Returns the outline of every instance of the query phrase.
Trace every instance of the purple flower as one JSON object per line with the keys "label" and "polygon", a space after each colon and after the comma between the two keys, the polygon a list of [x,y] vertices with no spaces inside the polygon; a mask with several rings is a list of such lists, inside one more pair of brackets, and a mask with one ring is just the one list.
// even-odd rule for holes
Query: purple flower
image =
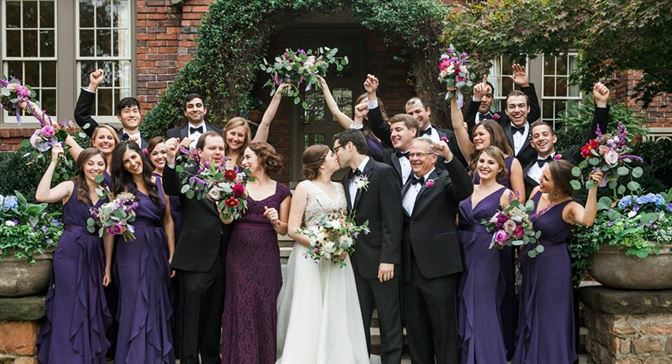
{"label": "purple flower", "polygon": [[29,98],[31,94],[30,90],[25,86],[21,85],[16,88],[16,93],[19,98]]}
{"label": "purple flower", "polygon": [[119,224],[115,224],[111,226],[106,228],[107,232],[112,235],[117,235],[122,233],[123,231],[123,227]]}
{"label": "purple flower", "polygon": [[503,245],[509,240],[509,236],[507,232],[503,230],[499,230],[495,233],[494,238],[495,240],[498,244]]}
{"label": "purple flower", "polygon": [[434,184],[434,180],[432,179],[428,179],[430,180],[427,180],[425,184],[426,188],[431,188]]}
{"label": "purple flower", "polygon": [[47,125],[41,128],[41,133],[42,137],[46,138],[50,138],[54,136],[56,132],[53,126],[49,125]]}

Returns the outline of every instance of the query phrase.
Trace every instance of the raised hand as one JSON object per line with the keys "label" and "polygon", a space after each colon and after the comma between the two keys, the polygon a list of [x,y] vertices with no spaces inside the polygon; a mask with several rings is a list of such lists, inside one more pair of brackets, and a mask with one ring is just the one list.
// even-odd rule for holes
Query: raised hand
{"label": "raised hand", "polygon": [[365,100],[359,104],[355,106],[355,119],[357,120],[361,120],[368,115],[368,104]]}
{"label": "raised hand", "polygon": [[52,144],[51,151],[52,163],[56,163],[58,160],[60,155],[64,153],[64,150],[61,144],[54,144],[53,146]]}
{"label": "raised hand", "polygon": [[595,188],[600,184],[600,183],[603,179],[604,175],[604,172],[600,169],[595,169],[590,173],[589,178],[593,180],[595,183],[594,189]]}
{"label": "raised hand", "polygon": [[375,95],[379,86],[379,82],[378,78],[373,75],[369,74],[367,74],[367,78],[364,82],[364,87],[365,91],[369,94]]}
{"label": "raised hand", "polygon": [[89,78],[90,84],[89,82],[89,87],[88,87],[90,91],[95,91],[103,80],[104,80],[105,75],[103,70],[102,69],[98,69],[90,73]]}
{"label": "raised hand", "polygon": [[605,85],[598,81],[593,88],[593,96],[596,106],[602,108],[606,108],[610,95],[610,91]]}
{"label": "raised hand", "polygon": [[488,91],[489,87],[487,83],[487,79],[488,75],[484,73],[482,80],[482,82],[475,85],[473,89],[473,98],[477,100],[481,99],[488,94]]}
{"label": "raised hand", "polygon": [[434,152],[445,159],[447,161],[451,161],[453,158],[453,154],[448,145],[447,142],[442,140],[432,145]]}
{"label": "raised hand", "polygon": [[525,87],[529,86],[529,81],[525,68],[519,64],[515,63],[512,66],[512,72],[513,70],[512,78],[513,82],[520,87]]}
{"label": "raised hand", "polygon": [[[284,83],[284,82],[277,86],[276,93],[274,94],[274,98],[276,95],[280,95],[277,97],[282,97],[283,93],[283,92],[286,88],[290,87],[290,84],[288,83]],[[318,74],[318,79],[321,78]]]}
{"label": "raised hand", "polygon": [[[170,138],[165,142],[167,154],[167,164],[172,166],[175,162],[176,157],[179,147],[179,140],[176,138]],[[188,141],[188,138],[184,138],[187,139]]]}

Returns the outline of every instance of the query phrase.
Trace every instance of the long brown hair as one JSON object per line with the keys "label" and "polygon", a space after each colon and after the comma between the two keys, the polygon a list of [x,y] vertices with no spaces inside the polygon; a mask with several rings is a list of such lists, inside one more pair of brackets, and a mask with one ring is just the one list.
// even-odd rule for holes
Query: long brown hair
{"label": "long brown hair", "polygon": [[574,192],[570,182],[573,178],[571,172],[574,166],[569,162],[565,160],[555,160],[548,163],[548,167],[555,189],[571,197],[573,196]]}
{"label": "long brown hair", "polygon": [[87,149],[82,150],[77,159],[76,163],[78,167],[78,172],[76,176],[72,180],[76,186],[77,192],[77,199],[81,202],[88,205],[92,203],[89,192],[90,193],[88,185],[85,176],[84,170],[84,166],[93,156],[100,155],[105,163],[105,159],[101,151],[96,148],[85,148]]}
{"label": "long brown hair", "polygon": [[[486,120],[478,124],[472,133],[472,141],[477,129],[482,126],[490,136],[490,146],[494,146],[498,148],[500,152],[504,154],[504,158],[513,154],[513,151],[510,146],[507,138],[501,125],[493,120]],[[482,152],[475,150],[470,158],[469,169],[471,171],[475,170],[478,157]]]}
{"label": "long brown hair", "polygon": [[241,126],[245,127],[246,133],[245,141],[240,148],[240,152],[238,157],[236,160],[236,165],[240,166],[242,163],[244,151],[249,145],[251,142],[251,130],[249,124],[250,123],[247,119],[240,117],[234,117],[227,122],[224,126],[223,133],[223,137],[225,142],[226,148],[226,152],[228,152],[228,145],[226,142],[227,137],[226,135],[228,131],[234,128]]}
{"label": "long brown hair", "polygon": [[302,168],[302,172],[305,178],[309,180],[313,180],[318,177],[319,173],[319,169],[324,162],[327,155],[330,151],[329,147],[325,145],[321,144],[317,144],[309,146],[304,152],[302,159],[303,166]]}
{"label": "long brown hair", "polygon": [[123,156],[128,149],[135,152],[140,156],[142,163],[142,176],[150,198],[154,203],[162,203],[158,195],[158,187],[152,180],[152,166],[147,157],[142,152],[139,146],[134,141],[124,141],[117,145],[113,152],[111,165],[112,185],[112,191],[114,195],[128,191],[135,193],[137,189],[132,176],[124,167]]}
{"label": "long brown hair", "polygon": [[264,142],[253,142],[247,147],[255,153],[258,159],[260,165],[263,169],[265,173],[274,178],[282,169],[283,165],[282,160],[282,156],[278,154],[275,148],[271,144]]}

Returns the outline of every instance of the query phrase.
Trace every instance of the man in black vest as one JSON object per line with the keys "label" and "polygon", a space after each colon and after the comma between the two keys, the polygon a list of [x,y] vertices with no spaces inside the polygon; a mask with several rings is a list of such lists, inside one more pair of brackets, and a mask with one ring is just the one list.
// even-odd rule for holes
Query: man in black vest
{"label": "man in black vest", "polygon": [[[116,106],[116,115],[122,126],[121,130],[118,130],[118,135],[121,141],[126,141],[130,140],[135,142],[142,148],[147,148],[147,141],[141,137],[139,128],[142,121],[142,116],[139,103],[137,99],[133,97],[126,97],[119,100]],[[98,69],[89,75],[90,82],[87,88],[82,89],[78,98],[74,113],[75,120],[79,127],[91,138],[94,130],[99,124],[91,115],[91,110],[96,98],[96,92],[101,82],[103,82],[105,75],[103,69]]]}
{"label": "man in black vest", "polygon": [[362,224],[367,221],[371,233],[359,235],[356,241],[352,262],[369,353],[371,348],[370,339],[371,320],[374,308],[378,309],[381,337],[381,357],[384,364],[400,363],[403,344],[401,317],[399,265],[401,261],[402,215],[400,202],[401,198],[399,180],[391,166],[378,162],[367,156],[367,145],[363,134],[356,130],[346,130],[336,135],[333,147],[342,168],[348,167],[351,171],[343,182],[349,212],[354,213],[356,224]]}
{"label": "man in black vest", "polygon": [[[464,267],[455,222],[459,202],[472,194],[473,186],[464,166],[454,158],[453,154],[445,142],[436,143],[425,137],[414,139],[409,155],[413,172],[402,191],[402,205],[404,212],[404,227],[402,243],[402,256],[404,280],[402,288],[409,346],[413,363],[421,364],[440,363],[457,363],[459,358],[456,310],[458,284]],[[445,161],[445,169],[434,168],[438,153]]]}
{"label": "man in black vest", "polygon": [[189,93],[185,99],[185,111],[184,113],[188,120],[187,125],[180,127],[175,127],[167,130],[166,135],[167,138],[179,138],[183,147],[190,149],[195,148],[197,141],[201,135],[208,131],[215,131],[221,134],[221,129],[215,127],[211,125],[206,124],[205,119],[208,110],[204,103],[203,97],[197,93]]}
{"label": "man in black vest", "polygon": [[[176,270],[183,298],[183,314],[182,349],[181,364],[198,364],[199,353],[202,363],[214,364],[220,362],[219,353],[221,323],[224,295],[224,255],[232,230],[231,226],[222,224],[214,202],[206,198],[201,200],[188,198],[180,192],[181,188],[180,179],[175,170],[175,148],[169,148],[168,166],[164,171],[164,188],[167,194],[180,196],[183,227],[177,242],[175,253],[171,264],[172,268]],[[224,152],[225,146],[223,136],[213,130],[199,136],[196,147],[201,163],[209,162],[220,166],[225,161]]]}

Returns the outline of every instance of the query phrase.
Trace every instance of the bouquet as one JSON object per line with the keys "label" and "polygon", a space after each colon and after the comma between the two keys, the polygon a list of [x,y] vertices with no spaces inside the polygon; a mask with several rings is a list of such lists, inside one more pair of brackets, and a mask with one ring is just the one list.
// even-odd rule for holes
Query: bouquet
{"label": "bouquet", "polygon": [[353,215],[348,214],[343,208],[329,213],[319,216],[316,225],[306,228],[297,229],[297,233],[305,235],[309,238],[311,246],[307,252],[306,257],[318,262],[323,258],[339,265],[341,268],[346,266],[345,260],[348,255],[353,253],[355,249],[354,243],[360,233],[369,234],[368,221],[361,225],[356,225]]}
{"label": "bouquet", "polygon": [[15,78],[8,79],[0,79],[0,95],[1,93],[0,104],[6,110],[14,109],[17,120],[17,123],[21,121],[20,115],[21,111],[19,104],[22,102],[36,101],[36,93],[32,90],[30,86],[23,85],[19,80]]}
{"label": "bouquet", "polygon": [[527,253],[530,258],[534,258],[545,250],[542,244],[536,244],[541,235],[541,231],[535,231],[530,217],[534,212],[534,203],[530,201],[523,205],[517,199],[513,199],[507,208],[499,211],[488,220],[482,220],[481,224],[485,226],[487,230],[494,233],[489,249],[495,247],[499,249],[509,246],[537,245],[536,247],[529,249]]}
{"label": "bouquet", "polygon": [[445,86],[448,91],[446,93],[445,99],[449,99],[452,95],[453,90],[454,90],[459,100],[462,96],[462,90],[473,85],[472,81],[475,75],[469,72],[469,65],[470,63],[468,54],[466,52],[458,53],[452,45],[442,54],[441,54],[438,65],[439,71],[439,75],[438,79],[441,84]]}
{"label": "bouquet", "polygon": [[317,75],[325,77],[330,65],[335,65],[338,72],[341,72],[348,63],[348,57],[336,57],[337,48],[320,47],[316,51],[299,49],[296,51],[287,48],[283,54],[275,58],[275,62],[271,65],[265,58],[260,66],[260,68],[272,77],[263,85],[272,87],[271,96],[275,94],[278,86],[283,83],[287,83],[291,85],[284,90],[285,95],[293,98],[294,104],[301,104],[304,109],[308,109],[308,105],[306,101],[302,101],[300,95],[301,87],[306,91],[310,91],[318,82]]}
{"label": "bouquet", "polygon": [[97,227],[99,236],[102,237],[105,230],[112,235],[121,235],[126,242],[135,239],[134,229],[131,224],[135,219],[138,203],[135,197],[132,193],[122,192],[113,199],[110,190],[106,187],[98,187],[95,192],[102,197],[107,196],[109,202],[103,204],[99,207],[90,209],[91,217],[87,219],[87,229],[90,233],[94,233]]}
{"label": "bouquet", "polygon": [[618,181],[620,177],[630,176],[633,178],[638,178],[642,176],[643,172],[642,168],[638,166],[633,168],[630,163],[637,162],[642,162],[642,158],[638,156],[630,154],[632,150],[629,145],[628,132],[624,125],[619,122],[616,134],[602,133],[598,125],[596,132],[596,138],[590,140],[580,148],[580,154],[585,159],[572,169],[572,175],[580,179],[571,181],[572,187],[576,190],[581,189],[582,185],[587,189],[593,188],[595,183],[592,179],[588,179],[584,182],[582,176],[587,175],[584,171],[588,169],[601,169],[605,175],[602,187],[608,184],[610,188],[614,190],[614,195],[618,194],[621,195],[626,192],[626,188],[633,192],[640,190],[640,184],[632,179],[627,185],[619,185]]}
{"label": "bouquet", "polygon": [[[228,168],[208,163],[201,164],[195,156],[187,154],[182,163],[177,166],[176,170],[182,179],[181,193],[185,194],[188,199],[200,199],[207,197],[216,203],[220,218],[223,222],[227,224],[241,217],[247,209],[247,196],[246,185],[248,181],[254,181],[254,178],[249,175],[250,171],[236,167]],[[184,149],[182,153],[190,153]]]}

